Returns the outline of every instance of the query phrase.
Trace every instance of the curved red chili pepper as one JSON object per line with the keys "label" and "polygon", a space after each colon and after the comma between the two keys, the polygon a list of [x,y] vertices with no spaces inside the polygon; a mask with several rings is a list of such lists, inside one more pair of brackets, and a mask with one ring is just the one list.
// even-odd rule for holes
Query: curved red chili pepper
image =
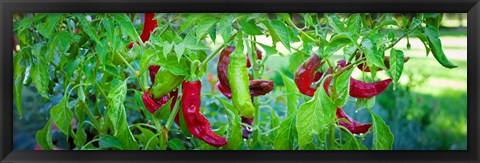
{"label": "curved red chili pepper", "polygon": [[231,90],[228,88],[227,88],[220,83],[220,81],[217,81],[216,85],[220,92],[229,99],[233,98],[232,97]]}
{"label": "curved red chili pepper", "polygon": [[[302,94],[312,97],[317,89],[318,88],[315,88],[311,87],[312,83],[319,81],[323,74],[323,73],[317,71],[315,71],[321,67],[321,59],[317,54],[313,54],[310,58],[303,62],[297,70],[294,77],[294,82],[296,83],[297,87]],[[327,92],[328,95],[328,88],[330,84],[332,78],[330,76],[324,83],[324,88]],[[328,74],[332,73],[331,69],[328,69],[326,73]]]}
{"label": "curved red chili pepper", "polygon": [[[356,98],[370,98],[378,95],[384,91],[392,81],[392,79],[386,79],[381,81],[369,83],[358,80],[355,79],[351,77],[350,80],[350,90],[349,95]],[[345,60],[342,60],[338,62],[338,67],[343,68],[347,66],[347,65]]]}
{"label": "curved red chili pepper", "polygon": [[383,92],[388,86],[392,81],[392,79],[386,79],[381,81],[369,83],[350,78],[350,96],[357,98],[369,98],[377,95]]}
{"label": "curved red chili pepper", "polygon": [[[257,59],[260,60],[262,60],[262,52],[260,50],[256,50]],[[249,68],[251,67],[251,64],[249,59],[249,55],[247,53],[246,57],[247,61],[246,67]]]}
{"label": "curved red chili pepper", "polygon": [[203,116],[200,112],[201,98],[201,83],[198,79],[197,81],[183,81],[182,86],[182,93],[183,91],[182,100],[182,110],[184,117],[185,122],[189,130],[193,136],[200,139],[213,146],[217,147],[221,147],[227,145],[227,140],[223,137],[216,135],[211,129],[210,123],[209,123],[208,119]]}
{"label": "curved red chili pepper", "polygon": [[336,115],[338,119],[343,118],[348,121],[348,123],[341,120],[338,121],[338,124],[343,126],[348,129],[351,133],[356,134],[362,134],[367,132],[372,125],[373,124],[367,123],[369,124],[363,124],[356,121],[355,121],[348,116],[341,108],[337,108],[336,111]]}
{"label": "curved red chili pepper", "polygon": [[235,50],[235,47],[231,46],[227,46],[226,48],[222,50],[219,57],[219,61],[217,65],[217,75],[219,80],[221,84],[222,85],[227,88],[231,88],[230,87],[228,76],[228,66],[230,62],[230,58],[229,57],[231,53]]}
{"label": "curved red chili pepper", "polygon": [[[143,43],[149,40],[151,33],[157,26],[158,28],[158,21],[154,19],[155,13],[144,13],[144,25],[140,37]],[[132,41],[128,46],[129,49],[133,47],[134,45],[134,43]]]}
{"label": "curved red chili pepper", "polygon": [[147,110],[152,114],[154,114],[156,110],[160,109],[169,100],[169,96],[167,95],[161,97],[160,99],[156,100],[153,99],[148,91],[143,93],[142,99]]}

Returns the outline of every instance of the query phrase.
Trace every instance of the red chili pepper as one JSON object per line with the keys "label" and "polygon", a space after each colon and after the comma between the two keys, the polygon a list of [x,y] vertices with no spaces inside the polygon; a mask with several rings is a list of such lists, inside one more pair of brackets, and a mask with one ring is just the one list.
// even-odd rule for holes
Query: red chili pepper
{"label": "red chili pepper", "polygon": [[377,95],[383,92],[388,86],[392,81],[392,79],[386,79],[381,81],[369,83],[350,78],[350,96],[357,98],[369,98]]}
{"label": "red chili pepper", "polygon": [[363,124],[353,120],[346,114],[345,113],[341,108],[337,108],[336,113],[337,118],[343,118],[348,121],[348,123],[341,120],[338,121],[338,123],[348,129],[351,133],[356,134],[362,134],[367,132],[372,125],[373,124],[367,123],[369,124]]}
{"label": "red chili pepper", "polygon": [[158,26],[158,24],[157,20],[154,20],[155,13],[145,13],[144,16],[144,24],[142,32],[140,36],[140,37],[144,43],[145,42],[148,40],[149,40],[151,32]]}
{"label": "red chili pepper", "polygon": [[[351,77],[350,80],[350,90],[349,95],[356,98],[370,98],[374,96],[378,95],[384,91],[392,81],[392,79],[386,79],[381,81],[369,83],[357,80]],[[338,67],[343,68],[347,66],[347,65],[345,60],[342,60],[338,62]]]}
{"label": "red chili pepper", "polygon": [[182,100],[182,109],[186,125],[193,136],[200,139],[213,146],[217,147],[221,147],[227,145],[227,140],[223,137],[216,135],[211,129],[209,121],[200,113],[201,97],[200,92],[201,94],[201,81],[198,80],[194,81],[183,81],[182,86],[182,93],[183,91]]}
{"label": "red chili pepper", "polygon": [[[262,52],[260,50],[256,50],[257,59],[260,60],[262,60]],[[249,59],[249,55],[247,53],[246,57],[247,61],[246,67],[249,68],[251,67],[251,64]]]}
{"label": "red chili pepper", "polygon": [[228,88],[227,88],[220,83],[220,81],[217,81],[216,85],[220,92],[228,98],[231,99],[232,97],[231,90]]}
{"label": "red chili pepper", "polygon": [[142,99],[147,110],[152,114],[154,114],[156,110],[160,109],[169,100],[169,96],[167,95],[163,96],[160,98],[156,100],[153,99],[148,91],[143,93]]}
{"label": "red chili pepper", "polygon": [[[321,67],[321,59],[317,54],[313,54],[310,58],[303,62],[297,70],[294,77],[294,80],[296,84],[299,91],[305,95],[310,96],[312,97],[317,89],[318,88],[312,88],[311,85],[316,81],[320,80],[320,79],[323,74],[323,73],[317,71],[315,71]],[[330,84],[331,78],[330,76],[324,83],[324,89],[327,91]],[[330,69],[325,72],[328,74],[332,73]]]}
{"label": "red chili pepper", "polygon": [[[158,28],[158,21],[154,19],[155,13],[144,13],[144,25],[140,37],[143,43],[149,40],[151,33],[157,26]],[[128,46],[129,49],[133,47],[134,45],[134,43],[132,41]]]}

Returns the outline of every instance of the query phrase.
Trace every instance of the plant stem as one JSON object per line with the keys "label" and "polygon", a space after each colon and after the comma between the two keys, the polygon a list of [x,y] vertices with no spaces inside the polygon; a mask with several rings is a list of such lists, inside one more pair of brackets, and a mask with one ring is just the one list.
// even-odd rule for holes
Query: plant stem
{"label": "plant stem", "polygon": [[167,130],[168,132],[178,112],[180,107],[179,105],[181,102],[181,95],[180,98],[176,103],[173,110],[172,110],[166,123],[165,126]]}
{"label": "plant stem", "polygon": [[328,149],[333,150],[333,146],[335,145],[335,125],[331,125],[330,127],[330,131],[328,141]]}
{"label": "plant stem", "polygon": [[288,24],[294,28],[301,34],[305,36],[307,38],[313,42],[315,42],[317,45],[318,46],[320,47],[321,45],[321,43],[317,40],[313,38],[307,34],[301,29],[299,28],[294,24],[293,23],[291,20],[286,20],[287,24]]}
{"label": "plant stem", "polygon": [[201,69],[208,64],[208,62],[220,52],[220,50],[222,50],[227,44],[228,43],[233,40],[238,33],[238,32],[234,34],[227,40],[229,41],[225,41],[224,44],[223,44],[216,49],[208,56],[207,57],[200,65],[198,70],[201,71]]}
{"label": "plant stem", "polygon": [[387,47],[386,47],[380,51],[384,51],[394,47],[397,43],[405,37],[407,36],[420,27],[420,25],[416,27],[405,33],[399,38]]}

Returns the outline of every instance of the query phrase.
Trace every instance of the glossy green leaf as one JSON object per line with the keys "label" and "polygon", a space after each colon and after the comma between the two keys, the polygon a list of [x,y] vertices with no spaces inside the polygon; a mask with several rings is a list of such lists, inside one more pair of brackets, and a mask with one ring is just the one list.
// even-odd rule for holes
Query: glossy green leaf
{"label": "glossy green leaf", "polygon": [[211,28],[215,26],[215,25],[218,21],[218,19],[214,17],[207,17],[199,21],[196,28],[196,34],[197,38],[196,43],[197,43],[209,32]]}
{"label": "glossy green leaf", "polygon": [[68,103],[68,96],[64,96],[60,102],[60,103],[54,106],[50,109],[50,115],[53,121],[56,125],[60,131],[68,137],[69,134],[72,127],[73,112],[69,109],[67,105]]}
{"label": "glossy green leaf", "polygon": [[289,115],[289,117],[281,122],[279,130],[277,135],[274,140],[274,149],[277,150],[293,150],[295,146],[295,142],[297,138],[296,117],[297,117],[296,113],[293,113]]}
{"label": "glossy green leaf", "polygon": [[240,22],[241,28],[242,26],[242,31],[249,35],[261,35],[262,33],[256,23],[254,19],[252,19],[248,20],[247,18],[243,18]]}
{"label": "glossy green leaf", "polygon": [[[271,25],[271,21],[267,20],[263,20],[262,23],[263,24],[264,24],[266,28],[267,26],[268,32],[268,33],[272,39],[273,46],[275,46],[277,42],[281,41],[280,40],[280,38],[277,32],[273,26]],[[283,42],[282,43],[283,45]]]}
{"label": "glossy green leaf", "polygon": [[370,97],[372,98],[358,98],[356,102],[355,103],[357,110],[367,108],[365,109],[369,109],[372,108],[375,104],[375,97]]}
{"label": "glossy green leaf", "polygon": [[154,115],[155,119],[160,120],[164,120],[168,119],[170,112],[170,106],[172,102],[173,98],[171,98],[168,102],[163,105],[162,107],[155,111]]}
{"label": "glossy green leaf", "polygon": [[351,14],[347,21],[347,32],[351,33],[353,38],[358,38],[359,33],[360,34],[362,27],[362,20],[360,14]]}
{"label": "glossy green leaf", "polygon": [[168,57],[166,56],[171,52],[172,52],[174,44],[172,41],[172,43],[166,42],[164,42],[163,47],[163,53],[164,57]]}
{"label": "glossy green leaf", "polygon": [[233,30],[231,24],[233,23],[234,17],[231,15],[222,16],[222,18],[220,20],[218,27],[218,33],[219,31],[221,35],[224,42],[226,43],[231,36]]}
{"label": "glossy green leaf", "polygon": [[440,40],[439,38],[438,29],[433,28],[435,27],[428,26],[430,27],[426,27],[424,33],[427,37],[429,41],[429,46],[431,49],[434,56],[439,63],[443,66],[447,68],[453,68],[458,67],[458,66],[450,62],[445,55],[442,49],[442,45]]}
{"label": "glossy green leaf", "polygon": [[333,85],[335,92],[335,97],[333,100],[335,104],[335,106],[340,108],[344,106],[348,100],[350,87],[350,81],[351,75],[354,69],[352,68],[344,72],[336,77],[335,78]]}
{"label": "glossy green leaf", "polygon": [[70,48],[70,43],[71,37],[72,37],[70,33],[64,31],[56,33],[52,38],[51,37],[49,44],[48,42],[49,47],[49,51],[54,52],[52,51],[57,50],[61,53],[62,53],[66,51]]}
{"label": "glossy green leaf", "polygon": [[[83,32],[84,32],[99,45],[103,46],[101,42],[98,37],[99,37],[96,32],[96,30],[92,28],[92,26],[88,20],[86,19],[86,15],[82,14],[72,14],[79,20],[80,26],[81,28]],[[114,27],[112,26],[113,27],[109,27],[109,29],[106,29],[107,31]]]}
{"label": "glossy green leaf", "polygon": [[[291,48],[290,44],[291,40],[289,30],[285,23],[279,20],[271,20],[270,23],[271,27],[272,25],[272,30],[270,30],[270,32],[274,31],[278,37],[280,41],[287,49],[288,50],[292,49]],[[273,38],[273,34],[271,34],[272,36]]]}
{"label": "glossy green leaf", "polygon": [[124,102],[126,98],[127,89],[126,82],[127,81],[123,81],[118,84],[112,88],[108,94],[109,104],[109,108],[107,108],[107,116],[113,126],[113,131],[114,135],[118,134],[119,130],[122,125],[127,125],[126,122],[127,121],[123,122],[122,118],[123,114],[125,114]]}
{"label": "glossy green leaf", "polygon": [[285,88],[285,92],[288,92],[287,99],[287,116],[289,116],[297,113],[297,107],[299,103],[298,98],[299,98],[297,94],[301,94],[300,93],[296,85],[292,79],[288,78],[285,74],[281,73],[281,74]]}
{"label": "glossy green leaf", "polygon": [[323,55],[325,56],[322,58],[327,58],[332,55],[337,51],[344,47],[345,46],[352,43],[350,36],[346,33],[341,33],[337,34],[330,39],[330,42],[326,48]]}
{"label": "glossy green leaf", "polygon": [[147,49],[145,50],[144,50],[143,54],[140,60],[140,66],[139,73],[142,74],[146,71],[151,64],[152,62],[157,60],[157,53],[159,52],[152,49]]}
{"label": "glossy green leaf", "polygon": [[155,135],[155,133],[148,129],[141,127],[137,127],[141,132],[141,134],[135,135],[139,142],[143,144],[143,149],[146,150],[155,150],[156,145],[159,143],[158,136]]}
{"label": "glossy green leaf", "polygon": [[24,53],[24,49],[23,49],[17,53],[14,57],[13,65],[14,67],[14,95],[15,105],[19,114],[20,118],[21,120],[22,118],[23,113],[22,108],[22,95],[23,83],[25,76],[25,70],[26,68],[21,63]]}
{"label": "glossy green leaf", "polygon": [[81,149],[82,146],[86,143],[87,139],[87,135],[85,131],[83,129],[83,125],[81,125],[83,123],[80,123],[80,125],[79,124],[77,130],[75,134],[74,141],[75,146],[79,149]]}
{"label": "glossy green leaf", "polygon": [[227,148],[230,149],[238,149],[242,143],[243,139],[242,134],[242,127],[240,123],[241,121],[241,117],[239,116],[237,108],[236,108],[230,103],[225,100],[222,99],[215,96],[221,103],[224,106],[226,114],[227,114],[229,127],[227,135],[227,142],[228,140]]}
{"label": "glossy green leaf", "polygon": [[273,47],[271,47],[267,45],[261,43],[257,43],[257,45],[259,45],[265,50],[266,54],[266,55],[270,55],[279,54],[282,56],[284,56],[280,53],[278,53],[278,51]]}
{"label": "glossy green leaf", "polygon": [[342,135],[343,138],[345,142],[341,147],[341,150],[362,150],[362,146],[361,142],[358,141],[352,133],[345,131],[344,131]]}
{"label": "glossy green leaf", "polygon": [[53,149],[52,136],[52,123],[51,125],[52,120],[49,120],[41,130],[37,131],[36,136],[36,140],[39,145],[45,150],[51,150]]}
{"label": "glossy green leaf", "polygon": [[31,67],[30,72],[30,76],[34,85],[37,89],[39,94],[43,97],[47,99],[50,97],[47,94],[47,92],[50,80],[49,77],[48,64],[41,58],[37,58],[37,63],[33,66]]}
{"label": "glossy green leaf", "polygon": [[126,35],[133,39],[137,42],[142,42],[142,41],[132,22],[127,16],[126,14],[125,14],[116,13],[111,15],[113,16],[115,21],[119,24],[122,30],[125,34]]}
{"label": "glossy green leaf", "polygon": [[403,51],[394,49],[392,48],[390,52],[390,57],[389,61],[390,67],[389,72],[395,86],[397,84],[402,74],[404,63],[404,55]]}
{"label": "glossy green leaf", "polygon": [[394,138],[392,133],[391,133],[390,129],[383,120],[382,118],[369,109],[368,110],[372,116],[373,126],[372,124],[373,138],[372,149],[375,150],[391,150],[393,145]]}
{"label": "glossy green leaf", "polygon": [[197,20],[201,18],[205,15],[201,14],[190,14],[187,16],[186,17],[185,21],[183,21],[179,29],[178,30],[179,33],[183,33],[184,32],[197,22],[199,21]]}
{"label": "glossy green leaf", "polygon": [[[296,125],[298,136],[298,142],[300,149],[307,149],[308,145],[312,143],[315,135],[322,135],[328,132],[328,126],[334,122],[336,109],[333,102],[326,93],[324,89],[317,89],[313,97],[308,101],[302,104],[298,110],[296,121]],[[324,139],[319,138],[319,141],[323,141]],[[320,83],[323,85],[325,80]]]}
{"label": "glossy green leaf", "polygon": [[168,146],[171,148],[169,149],[176,150],[186,150],[186,149],[181,140],[177,138],[172,138],[172,139],[168,141]]}
{"label": "glossy green leaf", "polygon": [[55,31],[55,29],[60,23],[63,17],[62,14],[55,13],[57,14],[52,13],[47,15],[45,21],[41,23],[36,25],[38,32],[46,38],[51,38],[53,35]]}
{"label": "glossy green leaf", "polygon": [[344,24],[341,20],[341,18],[339,14],[327,14],[328,25],[336,32],[339,33],[344,32],[345,28],[345,22]]}
{"label": "glossy green leaf", "polygon": [[384,60],[384,55],[376,49],[376,48],[372,43],[372,41],[368,38],[364,38],[361,43],[365,51],[364,52],[367,62],[367,64],[370,68],[373,64],[373,66],[379,67],[383,69],[387,69],[384,63],[383,58]]}
{"label": "glossy green leaf", "polygon": [[121,149],[119,150],[123,149],[122,145],[121,144],[117,138],[116,137],[107,135],[108,136],[104,136],[100,138],[99,142],[99,146],[102,148],[109,149],[107,148]]}

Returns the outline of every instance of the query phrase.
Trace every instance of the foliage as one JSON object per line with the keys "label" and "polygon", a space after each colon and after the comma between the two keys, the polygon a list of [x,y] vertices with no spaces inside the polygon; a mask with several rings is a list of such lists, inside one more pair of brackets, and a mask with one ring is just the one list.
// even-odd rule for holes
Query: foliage
{"label": "foliage", "polygon": [[[372,134],[372,150],[391,150],[394,139],[389,127],[381,117],[371,109],[375,99],[355,99],[361,108],[367,108],[372,118],[373,127],[367,133],[360,135],[353,134],[336,123],[342,119],[335,118],[335,107],[345,107],[352,99],[348,94],[350,71],[334,70],[332,76],[335,89],[331,97],[322,89],[318,89],[313,97],[303,96],[295,86],[290,74],[311,54],[319,54],[325,64],[321,69],[335,68],[336,58],[332,57],[337,51],[341,51],[350,68],[366,63],[372,72],[363,74],[367,80],[377,79],[378,68],[384,69],[397,85],[403,70],[403,51],[393,48],[401,39],[416,35],[424,44],[427,55],[431,52],[436,60],[447,69],[457,67],[445,57],[438,34],[439,23],[443,14],[418,14],[410,19],[405,16],[395,17],[390,13],[374,17],[370,14],[228,14],[156,14],[159,25],[152,33],[149,41],[143,43],[138,35],[141,30],[142,14],[46,14],[39,13],[14,15],[14,32],[19,41],[19,50],[14,52],[14,99],[20,118],[22,114],[22,87],[33,86],[45,101],[52,100],[59,101],[49,109],[50,117],[44,127],[36,133],[37,142],[45,149],[54,149],[51,132],[53,123],[66,138],[75,140],[68,148],[79,150],[92,149],[131,150],[198,149],[202,150],[217,149],[190,135],[183,122],[176,124],[172,122],[176,114],[166,107],[160,109],[152,116],[141,102],[141,94],[150,88],[147,67],[155,63],[175,75],[186,75],[196,71],[203,80],[213,66],[212,61],[221,49],[228,45],[245,46],[252,64],[251,74],[255,80],[267,77],[266,63],[273,56],[289,57],[289,73],[281,74],[282,85],[276,85],[274,92],[254,100],[255,118],[252,137],[242,140],[239,136],[244,125],[237,114],[238,110],[230,101],[215,92],[214,81],[209,81],[202,94],[202,111],[210,120],[216,134],[226,136],[229,142],[228,146],[218,149],[307,149],[352,150],[367,149],[364,137]],[[257,50],[263,50],[266,57],[260,60],[252,54]],[[386,67],[384,60],[386,52],[390,54],[390,70]],[[257,41],[259,36],[271,38],[270,44]],[[279,52],[284,47],[289,53]],[[284,107],[271,107],[279,103]],[[358,52],[365,54],[354,58]],[[292,44],[302,44],[298,48]],[[133,48],[127,48],[133,42]],[[202,64],[193,64],[196,60]],[[397,34],[393,29],[401,31]]]}

